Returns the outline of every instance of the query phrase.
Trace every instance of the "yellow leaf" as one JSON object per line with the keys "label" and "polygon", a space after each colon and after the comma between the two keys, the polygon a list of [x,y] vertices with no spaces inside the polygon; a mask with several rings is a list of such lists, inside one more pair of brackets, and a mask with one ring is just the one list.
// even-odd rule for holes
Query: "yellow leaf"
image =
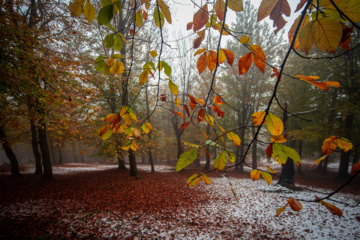
{"label": "yellow leaf", "polygon": [[217,170],[221,170],[225,168],[227,161],[226,153],[224,149],[214,161],[214,166]]}
{"label": "yellow leaf", "polygon": [[147,134],[148,134],[150,130],[145,123],[142,125],[142,127],[143,131]]}
{"label": "yellow leaf", "polygon": [[84,15],[87,20],[89,23],[92,22],[95,17],[95,12],[96,14],[94,6],[91,4],[89,0],[87,0],[84,7]]}
{"label": "yellow leaf", "polygon": [[209,122],[210,126],[213,126],[214,125],[214,121],[215,119],[211,116],[205,113],[205,118],[208,124]]}
{"label": "yellow leaf", "polygon": [[170,80],[169,81],[169,85],[168,83],[171,93],[174,94],[176,97],[178,93],[178,86],[175,84]]}
{"label": "yellow leaf", "polygon": [[254,125],[254,126],[258,126],[259,125],[263,122],[265,115],[266,112],[264,111],[260,111],[258,112],[257,112],[253,114],[252,113],[252,118]]}
{"label": "yellow leaf", "polygon": [[318,159],[312,163],[311,164],[309,167],[309,170],[314,164],[318,164],[322,161],[327,157],[330,155],[328,154],[329,155],[325,155]]}
{"label": "yellow leaf", "polygon": [[136,145],[134,141],[133,140],[130,146],[130,147],[133,151],[137,151],[139,149],[137,145]]}
{"label": "yellow leaf", "polygon": [[124,66],[122,62],[120,60],[118,63],[119,67],[117,71],[117,72],[118,77],[120,75],[124,72]]}
{"label": "yellow leaf", "polygon": [[[295,33],[295,31],[299,23],[301,16],[301,14],[295,21],[290,29],[288,33],[289,43],[291,44],[292,40],[293,42],[293,37]],[[300,31],[303,26],[305,26],[309,21],[309,16],[306,14],[300,28]],[[298,49],[300,44],[299,41],[299,34],[298,34],[295,42],[293,47],[296,51]]]}
{"label": "yellow leaf", "polygon": [[209,139],[206,133],[201,129],[200,130],[204,135],[206,139]]}
{"label": "yellow leaf", "polygon": [[272,142],[282,143],[287,141],[287,140],[286,136],[282,135],[274,135],[276,136],[272,136],[271,139]]}
{"label": "yellow leaf", "polygon": [[284,127],[283,124],[282,120],[276,116],[270,113],[269,113],[267,117],[266,118],[266,124],[268,129],[272,135],[280,135],[282,132]]}
{"label": "yellow leaf", "polygon": [[117,72],[119,68],[119,62],[114,62],[110,68],[110,74],[112,74],[117,73]]}
{"label": "yellow leaf", "polygon": [[204,174],[202,174],[202,177],[205,183],[209,185],[211,184],[211,180]]}
{"label": "yellow leaf", "polygon": [[151,50],[153,51],[150,51],[150,54],[153,58],[157,56],[158,55],[156,51],[155,50]]}
{"label": "yellow leaf", "polygon": [[196,173],[194,174],[190,177],[187,179],[187,185],[188,187],[192,187],[195,186],[195,182],[197,179],[199,175],[199,174]]}
{"label": "yellow leaf", "polygon": [[222,63],[226,60],[226,56],[223,50],[221,49],[219,49],[219,53],[218,60],[220,64]]}
{"label": "yellow leaf", "polygon": [[158,0],[158,4],[166,20],[169,24],[172,24],[171,11],[170,13],[169,7],[165,4],[163,0]]}
{"label": "yellow leaf", "polygon": [[147,122],[145,122],[145,123],[150,130],[153,130],[153,128],[151,124]]}
{"label": "yellow leaf", "polygon": [[298,35],[299,35],[299,44],[300,50],[308,54],[312,47],[315,41],[315,35],[316,27],[314,21],[311,21],[301,28]]}
{"label": "yellow leaf", "polygon": [[155,25],[161,29],[162,28],[163,28],[165,22],[164,21],[164,15],[162,11],[158,11],[160,10],[156,7],[154,9],[153,18],[155,22]]}
{"label": "yellow leaf", "polygon": [[124,117],[123,115],[126,124],[129,126],[131,125],[131,118],[129,114],[127,112],[125,115],[124,113]]}
{"label": "yellow leaf", "polygon": [[268,166],[266,166],[266,167],[269,172],[273,173],[273,174],[277,172],[278,171],[274,170]]}
{"label": "yellow leaf", "polygon": [[[220,129],[223,133],[226,133],[225,129],[224,129],[218,124],[216,124]],[[228,138],[231,140],[233,139]]]}
{"label": "yellow leaf", "polygon": [[335,53],[336,50],[339,44],[342,37],[342,28],[339,22],[330,18],[323,17],[325,18],[319,18],[315,23],[315,46],[319,49],[325,52],[331,53]]}
{"label": "yellow leaf", "polygon": [[196,98],[197,102],[203,104],[201,105],[205,106],[205,102],[201,99],[200,98]]}
{"label": "yellow leaf", "polygon": [[227,6],[234,11],[237,12],[243,11],[243,0],[228,0]]}
{"label": "yellow leaf", "polygon": [[269,185],[270,185],[272,181],[272,177],[269,173],[262,171],[261,170],[261,174],[264,179],[265,179],[268,184]]}
{"label": "yellow leaf", "polygon": [[111,113],[113,114],[109,114],[105,117],[104,121],[111,122],[117,117],[118,113]]}
{"label": "yellow leaf", "polygon": [[332,136],[328,138],[323,141],[322,150],[322,154],[324,155],[328,155],[332,153],[336,148],[338,144],[336,140],[337,138],[336,136]]}
{"label": "yellow leaf", "polygon": [[337,138],[337,145],[339,148],[344,150],[344,152],[348,152],[349,150],[353,148],[353,144],[347,139],[343,138]]}
{"label": "yellow leaf", "polygon": [[206,48],[201,48],[203,49],[199,49],[194,53],[194,57],[195,56],[202,53],[206,51]]}
{"label": "yellow leaf", "polygon": [[178,109],[180,106],[180,101],[178,97],[176,97],[175,102],[175,103]]}
{"label": "yellow leaf", "polygon": [[243,44],[247,44],[251,42],[251,41],[250,37],[249,37],[245,35],[243,35],[240,39],[239,41]]}
{"label": "yellow leaf", "polygon": [[257,169],[255,169],[251,171],[250,175],[253,180],[254,181],[258,180],[260,177],[260,173],[261,171]]}
{"label": "yellow leaf", "polygon": [[141,73],[139,77],[140,85],[140,86],[147,82],[148,80],[148,71],[145,71]]}
{"label": "yellow leaf", "polygon": [[278,209],[277,209],[275,217],[278,217],[283,211],[284,213],[284,211],[289,205],[289,204],[288,202],[285,206]]}
{"label": "yellow leaf", "polygon": [[229,139],[234,141],[234,143],[236,146],[240,146],[241,144],[241,140],[238,135],[232,132],[228,132],[230,133],[227,133],[227,135]]}

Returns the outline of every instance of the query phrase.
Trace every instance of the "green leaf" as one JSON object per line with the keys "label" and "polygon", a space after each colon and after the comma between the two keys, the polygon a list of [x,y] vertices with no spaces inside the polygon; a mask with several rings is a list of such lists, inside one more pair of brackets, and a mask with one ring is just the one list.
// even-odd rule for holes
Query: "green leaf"
{"label": "green leaf", "polygon": [[224,149],[214,161],[214,166],[217,170],[221,170],[225,168],[227,161],[226,152]]}
{"label": "green leaf", "polygon": [[266,117],[266,124],[268,129],[272,135],[280,135],[282,132],[284,127],[283,124],[282,120],[276,116],[271,113],[269,113]]}
{"label": "green leaf", "polygon": [[112,34],[107,35],[104,40],[103,42],[106,46],[107,48],[111,48],[113,46],[114,42],[114,33],[110,33]]}
{"label": "green leaf", "polygon": [[136,20],[135,22],[136,24],[139,28],[142,26],[143,22],[143,18],[141,10],[137,11],[137,12],[135,16]]}
{"label": "green leaf", "polygon": [[175,84],[170,80],[169,81],[169,87],[171,91],[171,93],[175,95],[176,97],[178,93],[178,86]]}
{"label": "green leaf", "polygon": [[176,171],[180,171],[181,170],[190,164],[196,159],[197,155],[198,148],[194,148],[189,151],[182,154],[181,155],[178,160],[176,167]]}
{"label": "green leaf", "polygon": [[164,72],[169,78],[171,74],[171,68],[165,61],[161,61],[160,64],[160,72],[164,67]]}
{"label": "green leaf", "polygon": [[156,6],[154,12],[153,17],[155,21],[156,26],[160,28],[163,28],[164,24],[164,17],[162,12],[160,10],[160,14],[157,7]]}
{"label": "green leaf", "polygon": [[273,149],[272,158],[274,158],[274,160],[276,156],[278,156],[282,165],[285,165],[286,162],[288,157],[290,157],[298,166],[301,162],[301,160],[299,155],[297,151],[292,148],[289,147],[279,143],[273,143],[272,145]]}
{"label": "green leaf", "polygon": [[99,72],[103,70],[103,64],[105,64],[104,61],[101,60],[101,61],[96,62],[97,65],[95,69],[96,72]]}
{"label": "green leaf", "polygon": [[112,3],[112,1],[110,0],[101,0],[101,6],[102,8]]}
{"label": "green leaf", "polygon": [[109,24],[105,24],[105,25],[115,32],[117,32],[117,31],[113,26]]}
{"label": "green leaf", "polygon": [[101,61],[105,58],[103,56],[99,55],[95,60],[96,63]]}
{"label": "green leaf", "polygon": [[218,147],[223,148],[223,147],[218,144],[214,141],[210,140],[206,140],[205,143],[205,144]]}
{"label": "green leaf", "polygon": [[101,136],[103,140],[105,140],[112,136],[112,132],[111,127],[106,133]]}
{"label": "green leaf", "polygon": [[112,53],[111,58],[124,58],[124,56],[120,54],[113,54]]}
{"label": "green leaf", "polygon": [[143,69],[144,71],[148,71],[152,69],[155,71],[155,64],[153,62],[149,61],[150,62],[146,62],[143,66]]}
{"label": "green leaf", "polygon": [[110,69],[106,63],[104,63],[103,66],[102,70],[104,75],[108,75],[108,74],[110,71]]}
{"label": "green leaf", "polygon": [[122,14],[121,2],[119,1],[115,1],[114,3],[121,14]]}
{"label": "green leaf", "polygon": [[102,8],[101,8],[98,14],[98,24],[100,25],[104,25],[109,23],[114,16],[115,12],[115,8],[113,4],[109,4]]}
{"label": "green leaf", "polygon": [[234,153],[227,151],[226,151],[228,159],[229,157],[230,162],[234,163],[236,158]]}
{"label": "green leaf", "polygon": [[120,51],[122,49],[123,45],[123,41],[121,37],[117,34],[115,36],[113,47],[115,51]]}

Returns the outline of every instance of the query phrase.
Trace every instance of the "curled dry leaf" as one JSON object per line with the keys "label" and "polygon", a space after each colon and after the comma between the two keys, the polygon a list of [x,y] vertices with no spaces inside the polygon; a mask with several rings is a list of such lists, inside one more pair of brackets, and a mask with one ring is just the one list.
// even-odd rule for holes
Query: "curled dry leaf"
{"label": "curled dry leaf", "polygon": [[300,211],[302,208],[302,204],[297,200],[293,198],[291,198],[287,200],[290,205],[290,206],[293,211]]}

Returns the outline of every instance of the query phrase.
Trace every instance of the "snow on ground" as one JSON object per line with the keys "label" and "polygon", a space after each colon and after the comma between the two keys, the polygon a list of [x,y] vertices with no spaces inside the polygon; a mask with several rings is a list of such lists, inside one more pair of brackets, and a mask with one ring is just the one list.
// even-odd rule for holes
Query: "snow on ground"
{"label": "snow on ground", "polygon": [[[306,199],[313,200],[315,193],[319,198],[322,194],[307,191],[295,192],[281,188],[271,183],[269,187],[263,179],[255,182],[250,179],[222,178],[212,178],[212,185],[201,185],[193,188],[195,197],[198,189],[204,189],[211,193],[212,199],[208,202],[201,203],[192,209],[179,207],[175,209],[161,209],[155,212],[138,212],[134,211],[122,212],[99,212],[87,213],[80,210],[77,212],[62,210],[64,217],[54,226],[50,232],[54,236],[61,236],[65,235],[69,237],[92,238],[94,233],[100,233],[100,238],[125,239],[129,238],[138,239],[150,238],[173,239],[309,239],[360,239],[360,222],[355,218],[360,216],[360,207],[351,207],[328,201],[342,209],[344,215],[340,218],[333,215],[323,206],[318,203],[310,203],[302,202],[303,208],[300,212],[294,212],[289,207],[278,217],[274,217],[277,209],[284,206],[289,198]],[[58,206],[65,206],[57,201],[44,199],[36,202],[17,203],[1,209],[0,219],[7,216],[14,218],[23,218],[29,216],[46,216],[57,210]],[[340,193],[334,196],[333,199],[355,205],[360,199],[360,195],[344,194]],[[157,171],[168,171],[172,168],[168,166],[156,166]],[[74,202],[69,200],[68,205],[72,204],[77,206],[81,209],[82,202]],[[233,195],[229,183],[229,179],[237,195],[237,200]],[[140,169],[149,170],[146,166],[139,166]],[[48,208],[41,208],[42,204]],[[320,189],[316,191],[325,191]]]}

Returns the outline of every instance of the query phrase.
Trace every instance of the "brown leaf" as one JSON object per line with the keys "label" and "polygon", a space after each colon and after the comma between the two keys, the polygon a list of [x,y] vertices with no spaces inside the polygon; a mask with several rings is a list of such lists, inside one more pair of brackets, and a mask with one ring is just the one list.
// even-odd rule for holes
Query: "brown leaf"
{"label": "brown leaf", "polygon": [[166,101],[167,97],[166,98],[166,94],[161,94],[160,97],[161,102],[162,101]]}
{"label": "brown leaf", "polygon": [[254,55],[250,52],[246,54],[239,59],[238,63],[239,75],[245,74],[249,69],[251,67],[252,61],[252,55]]}
{"label": "brown leaf", "polygon": [[204,40],[205,36],[205,29],[197,32],[198,36],[195,40],[194,38],[193,47],[194,45],[194,49],[197,49],[200,45],[203,40]]}
{"label": "brown leaf", "polygon": [[342,23],[340,23],[342,27],[343,33],[342,31],[342,36],[341,40],[339,44],[339,46],[345,50],[350,50],[350,36],[353,31],[353,27],[349,28],[345,25]]}
{"label": "brown leaf", "polygon": [[207,4],[206,4],[194,14],[193,19],[193,31],[195,32],[199,30],[203,27],[205,26],[205,25],[208,21],[209,17]]}
{"label": "brown leaf", "polygon": [[337,216],[341,217],[343,214],[342,210],[337,207],[336,206],[321,200],[320,199],[320,203],[326,207],[333,215],[337,215]]}
{"label": "brown leaf", "polygon": [[214,7],[215,11],[217,16],[220,21],[223,21],[224,17],[225,9],[225,4],[224,0],[216,0]]}
{"label": "brown leaf", "polygon": [[295,12],[299,11],[304,5],[307,1],[308,3],[308,0],[301,0],[301,1],[297,6]]}
{"label": "brown leaf", "polygon": [[217,61],[217,53],[215,51],[211,50],[209,50],[208,61],[208,68],[210,71],[211,72],[215,69]]}
{"label": "brown leaf", "polygon": [[197,64],[197,68],[200,75],[206,68],[208,64],[208,61],[207,52],[204,52],[198,59]]}
{"label": "brown leaf", "polygon": [[187,30],[191,30],[193,27],[193,22],[189,22],[188,24],[187,22],[187,28],[186,26]]}
{"label": "brown leaf", "polygon": [[272,148],[272,144],[269,144],[266,150],[266,153],[269,158],[271,158],[273,152]]}
{"label": "brown leaf", "polygon": [[190,116],[190,115],[188,107],[185,105],[184,104],[184,108],[188,116],[189,118]]}

